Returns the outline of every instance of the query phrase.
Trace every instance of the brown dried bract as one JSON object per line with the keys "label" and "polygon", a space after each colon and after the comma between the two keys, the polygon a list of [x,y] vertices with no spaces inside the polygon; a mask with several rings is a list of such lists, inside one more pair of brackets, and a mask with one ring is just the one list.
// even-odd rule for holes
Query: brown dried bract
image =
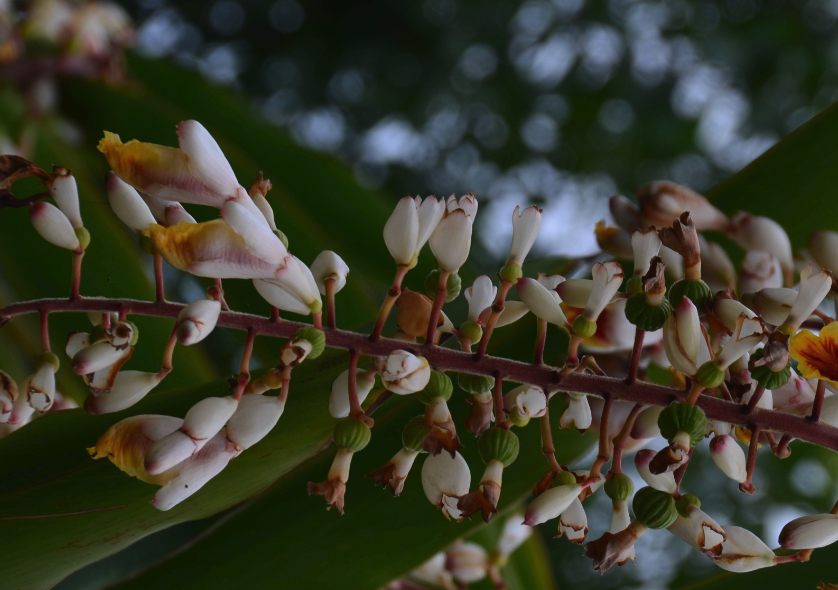
{"label": "brown dried bract", "polygon": [[672,445],[660,450],[655,456],[649,464],[649,469],[651,473],[656,475],[674,471],[679,467],[689,460],[689,453],[676,446]]}
{"label": "brown dried bract", "polygon": [[663,295],[666,291],[666,284],[664,276],[665,266],[661,257],[656,256],[651,259],[650,268],[646,275],[642,277],[643,291],[650,295]]}
{"label": "brown dried bract", "polygon": [[340,513],[344,515],[344,499],[346,488],[346,484],[336,477],[319,483],[308,482],[307,487],[308,495],[320,495],[324,496],[328,505],[327,510],[333,507],[337,508]]}
{"label": "brown dried bract", "polygon": [[497,513],[497,505],[501,490],[500,485],[493,481],[487,481],[480,484],[477,490],[469,493],[459,499],[458,505],[463,517],[469,517],[478,512],[482,514],[484,521],[488,523],[492,514]]}
{"label": "brown dried bract", "polygon": [[493,405],[491,400],[486,402],[477,401],[473,396],[465,401],[471,405],[471,410],[465,421],[465,427],[466,431],[477,437],[490,427],[492,421],[493,409]]}
{"label": "brown dried bract", "polygon": [[630,527],[616,534],[608,533],[604,533],[600,538],[585,544],[584,551],[585,556],[593,559],[593,569],[604,573],[619,561],[620,556],[630,548],[635,542],[637,537]]}
{"label": "brown dried bract", "polygon": [[251,186],[248,192],[251,197],[256,194],[260,194],[261,196],[266,197],[267,193],[271,190],[272,184],[270,180],[264,178],[262,170],[260,171],[258,177]]}
{"label": "brown dried bract", "polygon": [[[400,330],[409,336],[414,338],[423,337],[426,335],[433,304],[432,300],[423,294],[403,288],[401,293],[395,304],[399,309],[397,316],[397,323]],[[444,324],[444,319],[440,313],[438,326]]]}
{"label": "brown dried bract", "polygon": [[534,496],[538,496],[552,488],[554,480],[558,472],[550,470],[532,487],[532,493]]}
{"label": "brown dried bract", "polygon": [[672,223],[672,227],[664,227],[659,230],[659,236],[663,244],[673,250],[681,254],[684,259],[685,270],[694,267],[700,263],[700,248],[697,231],[688,211],[686,211],[677,219]]}
{"label": "brown dried bract", "polygon": [[31,176],[36,176],[46,181],[50,180],[50,175],[36,164],[22,157],[15,155],[4,155],[0,157],[0,197],[12,197],[10,190],[12,186],[17,180]]}
{"label": "brown dried bract", "polygon": [[439,454],[444,450],[448,451],[453,459],[455,457],[456,451],[464,447],[457,436],[455,426],[449,415],[447,422],[433,424],[424,437],[422,443],[422,449],[434,456]]}
{"label": "brown dried bract", "polygon": [[771,370],[775,372],[781,371],[788,365],[789,357],[789,336],[779,331],[775,331],[769,336],[768,341],[764,347],[762,356],[754,361],[753,366],[766,366]]}
{"label": "brown dried bract", "polygon": [[396,466],[390,462],[366,475],[366,477],[374,479],[375,485],[389,486],[394,497],[398,497],[403,490],[406,477],[397,476],[395,472]]}

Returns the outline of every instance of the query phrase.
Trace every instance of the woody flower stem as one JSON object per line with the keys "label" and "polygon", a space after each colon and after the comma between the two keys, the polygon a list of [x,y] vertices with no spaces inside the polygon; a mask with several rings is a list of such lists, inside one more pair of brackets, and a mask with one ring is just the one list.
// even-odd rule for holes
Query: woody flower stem
{"label": "woody flower stem", "polygon": [[547,322],[544,320],[539,318],[537,321],[537,337],[534,354],[534,363],[539,365],[543,364],[543,358],[546,342]]}
{"label": "woody flower stem", "polygon": [[437,326],[442,307],[447,295],[447,282],[452,272],[440,269],[440,276],[430,317],[427,329],[425,342],[430,345],[434,343]]}
{"label": "woody flower stem", "polygon": [[255,329],[251,328],[248,333],[241,359],[237,387],[234,393],[234,399],[240,400],[245,389],[250,379],[249,367],[255,339],[257,332]]}
{"label": "woody flower stem", "polygon": [[826,384],[824,380],[819,380],[816,391],[816,395],[813,403],[812,412],[809,418],[812,422],[817,422],[819,421],[824,401]]}
{"label": "woody flower stem", "polygon": [[759,384],[750,399],[745,410],[745,414],[751,414],[756,407],[764,393],[765,387]]}
{"label": "woody flower stem", "polygon": [[162,255],[155,252],[153,256],[156,292],[156,301],[161,302],[165,302],[163,275],[163,262]]}
{"label": "woody flower stem", "polygon": [[401,291],[401,284],[409,269],[408,265],[399,265],[392,286],[388,292],[387,297],[382,305],[373,331],[369,338],[373,342],[378,341],[380,337],[387,319],[392,308],[399,296]]}
{"label": "woody flower stem", "polygon": [[588,480],[592,482],[597,480],[600,476],[602,466],[611,458],[609,434],[609,422],[611,409],[613,402],[613,396],[606,394],[604,398],[604,404],[601,417],[599,431],[599,452],[597,458],[591,468]]}
{"label": "woody flower stem", "polygon": [[82,266],[82,262],[85,251],[80,249],[73,252],[72,278],[71,283],[71,291],[70,300],[75,301],[80,299],[80,286]]}
{"label": "woody flower stem", "polygon": [[643,404],[636,403],[627,417],[625,422],[621,430],[617,436],[613,441],[613,455],[612,464],[610,470],[611,473],[622,473],[621,465],[622,453],[628,438],[638,415],[643,408]]}
{"label": "woody flower stem", "polygon": [[492,305],[492,310],[481,338],[476,355],[477,360],[482,359],[485,355],[486,350],[493,331],[499,316],[504,309],[505,301],[505,297],[514,283],[503,281],[499,287],[496,302]]}
{"label": "woody flower stem", "polygon": [[[426,357],[430,364],[438,370],[491,376],[501,374],[510,381],[535,385],[552,392],[561,387],[562,391],[605,397],[605,391],[620,401],[666,406],[675,401],[684,401],[685,393],[676,389],[639,381],[630,386],[624,380],[523,363],[509,359],[492,357],[479,360],[472,354],[442,347],[420,347],[390,338],[371,343],[368,335],[339,329],[325,331],[327,347],[357,351],[368,356],[386,356],[395,350],[406,349]],[[764,410],[749,416],[742,415],[742,405],[709,396],[698,396],[697,405],[704,410],[708,419],[748,427],[756,426],[838,451],[838,430],[820,421],[815,423],[805,418],[773,410]],[[177,303],[87,297],[76,302],[63,298],[19,302],[0,309],[0,325],[19,315],[30,313],[88,312],[111,313],[129,310],[132,315],[175,318],[185,306]],[[300,329],[311,325],[285,320],[274,324],[268,317],[232,311],[222,311],[216,326],[244,330],[254,329],[262,336],[290,338]]]}
{"label": "woody flower stem", "polygon": [[790,454],[789,447],[790,442],[794,439],[789,434],[783,435],[774,451],[775,455],[780,458],[787,458]]}
{"label": "woody flower stem", "polygon": [[547,406],[547,411],[545,415],[540,418],[541,425],[542,451],[546,457],[550,466],[551,472],[558,473],[561,469],[555,456],[555,448],[552,435],[550,420],[550,400],[548,397]]}
{"label": "woody flower stem", "polygon": [[43,309],[40,313],[40,322],[41,344],[43,352],[51,352],[50,340],[49,340],[48,311],[43,311]]}
{"label": "woody flower stem", "polygon": [[328,278],[324,281],[325,289],[327,324],[328,328],[332,329],[336,328],[335,292],[335,286],[336,280],[333,278]]}
{"label": "woody flower stem", "polygon": [[637,327],[636,330],[634,343],[631,355],[630,365],[628,375],[626,381],[629,384],[633,384],[636,380],[642,349],[644,339],[645,331]]}
{"label": "woody flower stem", "polygon": [[686,400],[688,404],[696,405],[700,395],[704,389],[697,381],[693,381],[687,400]]}
{"label": "woody flower stem", "polygon": [[752,494],[754,493],[755,489],[752,483],[752,479],[755,468],[761,430],[760,426],[754,426],[753,430],[752,428],[746,467],[746,481],[740,484],[740,491]]}

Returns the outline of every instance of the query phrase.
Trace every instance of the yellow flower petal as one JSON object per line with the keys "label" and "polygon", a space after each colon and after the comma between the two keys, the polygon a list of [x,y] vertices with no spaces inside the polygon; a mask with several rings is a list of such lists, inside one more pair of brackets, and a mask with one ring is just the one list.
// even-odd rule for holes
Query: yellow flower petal
{"label": "yellow flower petal", "polygon": [[159,426],[165,421],[172,421],[171,431],[176,430],[182,421],[166,416],[146,415],[141,415],[124,419],[110,427],[100,438],[95,446],[87,449],[94,459],[107,457],[121,470],[129,475],[151,484],[163,485],[175,477],[180,469],[174,468],[157,475],[149,475],[144,468],[144,458],[147,451],[161,436],[150,437],[148,432],[157,431],[156,434],[161,434]]}
{"label": "yellow flower petal", "polygon": [[189,158],[180,149],[132,140],[124,144],[118,135],[105,130],[104,137],[98,145],[99,151],[103,153],[111,167],[121,179],[140,191],[152,194],[156,192],[153,186],[171,184],[175,179],[188,176]]}
{"label": "yellow flower petal", "polygon": [[818,336],[807,330],[803,330],[792,336],[789,344],[791,357],[798,361],[798,371],[803,377],[823,379],[838,386],[838,324],[832,323],[823,328]]}

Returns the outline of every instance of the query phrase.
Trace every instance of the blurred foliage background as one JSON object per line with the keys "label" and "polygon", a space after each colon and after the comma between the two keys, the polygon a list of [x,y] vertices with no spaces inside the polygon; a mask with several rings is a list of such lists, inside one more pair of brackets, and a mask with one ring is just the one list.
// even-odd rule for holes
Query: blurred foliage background
{"label": "blurred foliage background", "polygon": [[[196,117],[215,135],[245,185],[262,169],[275,185],[269,197],[296,254],[308,262],[326,247],[340,252],[353,271],[339,299],[339,323],[362,328],[374,314],[393,274],[379,232],[397,195],[475,192],[481,200],[477,246],[462,281],[493,270],[510,238],[509,214],[516,204],[543,203],[545,218],[535,253],[543,257],[586,256],[598,252],[592,226],[607,215],[607,197],[665,177],[703,191],[726,179],[834,101],[838,92],[838,4],[829,0],[630,1],[530,0],[525,2],[445,0],[407,2],[261,1],[171,2],[122,2],[138,28],[122,82],[68,79],[18,92],[12,76],[2,82],[0,124],[3,152],[21,151],[45,167],[52,163],[72,167],[82,190],[83,215],[95,241],[85,260],[83,292],[102,296],[151,298],[150,263],[108,209],[101,185],[107,164],[94,148],[104,128],[130,138],[172,145],[177,121]],[[131,546],[100,544],[65,573],[84,566],[57,586],[64,589],[168,587],[375,588],[406,572],[459,536],[470,535],[491,549],[499,525],[445,523],[422,496],[416,472],[398,502],[360,477],[395,453],[401,425],[417,410],[404,403],[384,408],[372,447],[354,475],[344,518],[324,511],[320,499],[305,497],[304,482],[322,478],[332,454],[316,452],[332,423],[314,423],[305,451],[257,478],[258,455],[236,473],[250,473],[249,489],[236,491],[235,473],[205,491],[223,499],[190,508]],[[816,551],[812,563],[723,578],[709,561],[665,533],[644,536],[638,547],[639,562],[601,576],[549,523],[517,553],[504,572],[512,588],[722,588],[752,584],[810,587],[830,579],[835,551]],[[701,475],[712,464],[704,444],[684,482],[718,520],[751,528],[773,547],[781,524],[805,512],[828,509],[835,497],[837,459],[822,449],[798,448],[787,462],[761,456],[755,496],[740,495],[733,482]],[[3,519],[23,512],[21,496],[47,480],[32,465],[46,457],[44,470],[90,463],[83,451],[110,422],[75,411],[62,417],[60,434],[35,426],[0,442],[0,527],[6,554],[25,572],[0,588],[39,587],[35,551],[39,538],[60,538],[56,528]],[[5,210],[0,215],[2,303],[65,293],[69,266],[22,221],[24,212]],[[196,386],[153,394],[138,410],[177,414],[225,377],[237,369],[243,335],[219,330],[200,349],[178,349],[168,386]],[[728,214],[742,206],[813,230],[812,214],[835,218],[834,157],[818,163],[821,181],[802,196],[821,195],[792,211],[788,191],[760,192],[783,175],[774,159],[775,176],[744,172],[716,201]],[[23,377],[37,348],[36,322],[20,319],[0,330],[0,359],[3,369]],[[97,463],[101,479],[72,493],[132,493],[139,519],[151,489]],[[504,491],[504,508],[509,514],[544,468],[531,426],[532,449]],[[142,342],[130,368],[153,368],[169,328],[164,320],[142,319]],[[498,340],[498,353],[528,360],[534,325],[530,320]],[[267,314],[267,306],[246,282],[230,282],[227,298],[233,308]],[[207,284],[167,270],[168,295],[184,302],[200,296]],[[585,504],[593,539],[606,529],[611,509],[600,493]],[[572,434],[560,439],[564,462],[578,461],[593,441]],[[270,366],[281,343],[258,340],[255,366]],[[802,154],[783,189],[803,183],[807,154],[798,142],[791,151]],[[52,338],[86,327],[83,318],[56,317]],[[70,399],[84,399],[80,380],[59,373],[59,387]],[[407,284],[417,290],[432,263],[428,252]],[[322,384],[296,392],[323,406],[326,392]],[[828,150],[836,123],[834,114],[819,136]],[[533,266],[535,272],[562,264],[552,257]],[[61,503],[69,492],[45,487]],[[473,444],[468,443],[473,471],[479,469]],[[466,408],[451,404],[459,424]],[[282,450],[288,439],[276,438],[271,449]],[[278,429],[296,417],[292,406]],[[195,208],[199,220],[215,215]],[[799,248],[804,233],[791,235]]]}

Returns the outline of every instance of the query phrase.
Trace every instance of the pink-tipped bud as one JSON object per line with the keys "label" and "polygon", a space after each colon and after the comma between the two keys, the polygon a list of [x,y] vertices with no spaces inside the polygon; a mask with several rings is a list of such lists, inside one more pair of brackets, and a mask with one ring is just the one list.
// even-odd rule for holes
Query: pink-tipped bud
{"label": "pink-tipped bud", "polygon": [[800,517],[786,524],[779,535],[779,541],[782,547],[795,550],[812,549],[824,547],[838,541],[838,515],[830,514],[818,514]]}
{"label": "pink-tipped bud", "polygon": [[84,348],[74,355],[72,361],[72,368],[73,372],[79,375],[86,375],[103,369],[112,365],[120,359],[125,351],[115,347],[108,341],[99,341]]}
{"label": "pink-tipped bud", "polygon": [[192,302],[182,309],[178,316],[178,324],[177,337],[180,344],[189,345],[199,342],[208,336],[215,327],[221,311],[221,302],[211,300],[201,299]]}
{"label": "pink-tipped bud", "polygon": [[101,414],[117,412],[132,406],[141,400],[159,383],[161,378],[158,373],[143,372],[130,370],[131,371],[121,371],[117,374],[110,392],[96,396],[92,395],[87,397],[84,404],[85,410],[91,414]]}
{"label": "pink-tipped bud", "polygon": [[121,221],[134,231],[142,231],[154,224],[155,220],[148,206],[136,190],[117,176],[115,172],[109,171],[106,176],[105,184],[108,200],[112,210]]}
{"label": "pink-tipped bud", "polygon": [[228,440],[239,450],[245,450],[258,442],[268,434],[276,424],[284,411],[284,403],[276,397],[250,394],[242,397],[235,412],[228,422],[226,431]]}
{"label": "pink-tipped bud", "polygon": [[196,441],[205,441],[212,437],[227,423],[238,407],[238,401],[231,396],[215,397],[206,398],[198,402],[189,410],[184,418],[183,431]]}
{"label": "pink-tipped bud", "polygon": [[530,526],[534,526],[558,517],[570,506],[574,499],[577,499],[583,488],[577,484],[567,484],[554,487],[544,492],[538,496],[528,505],[525,516],[524,524]]}
{"label": "pink-tipped bud", "polygon": [[48,203],[42,201],[30,204],[30,218],[36,231],[47,241],[59,247],[71,250],[76,250],[80,248],[80,242],[70,221],[58,208]]}
{"label": "pink-tipped bud", "polygon": [[74,229],[83,227],[79,205],[79,197],[76,181],[70,170],[60,167],[55,167],[52,179],[44,184],[50,189],[50,194],[53,198],[61,211],[67,218]]}

